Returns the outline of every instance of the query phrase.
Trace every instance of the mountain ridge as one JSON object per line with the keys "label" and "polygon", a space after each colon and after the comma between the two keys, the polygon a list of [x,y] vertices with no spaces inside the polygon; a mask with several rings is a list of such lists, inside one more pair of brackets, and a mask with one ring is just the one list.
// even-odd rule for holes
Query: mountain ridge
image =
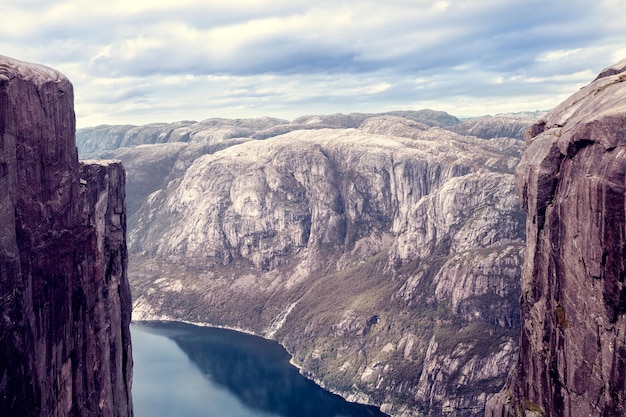
{"label": "mountain ridge", "polygon": [[[134,319],[178,320],[243,330],[279,340],[290,352],[304,374],[349,399],[382,406],[382,410],[395,416],[442,415],[449,409],[463,416],[481,415],[487,396],[498,391],[517,352],[519,277],[523,239],[523,218],[513,184],[513,172],[524,146],[520,140],[500,137],[488,140],[459,134],[396,114],[304,116],[295,120],[293,126],[279,126],[274,136],[251,134],[249,138],[225,139],[215,142],[145,144],[104,151],[97,155],[122,159],[128,170],[128,189],[145,189],[136,195],[129,191],[130,278],[134,291]],[[491,344],[479,347],[477,338],[491,334]],[[429,111],[409,114],[443,115]],[[210,128],[220,130],[220,123],[212,123]]]}

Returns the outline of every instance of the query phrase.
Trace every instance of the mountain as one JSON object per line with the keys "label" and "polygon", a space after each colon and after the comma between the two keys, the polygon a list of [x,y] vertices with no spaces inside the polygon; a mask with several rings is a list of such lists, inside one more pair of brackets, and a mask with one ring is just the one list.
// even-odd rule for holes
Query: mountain
{"label": "mountain", "polygon": [[367,119],[376,116],[397,116],[429,126],[446,127],[460,123],[459,119],[444,112],[424,109],[416,111],[393,111],[385,113],[373,114],[362,113],[304,116],[291,121],[267,117],[251,119],[230,119],[214,118],[201,121],[182,121],[174,123],[155,123],[141,126],[127,125],[104,125],[77,130],[77,145],[80,154],[86,154],[145,144],[170,143],[180,142],[209,145],[240,138],[265,139],[297,130],[315,130],[325,128],[356,128]]}
{"label": "mountain", "polygon": [[577,92],[531,127],[527,139],[527,148],[516,173],[517,188],[528,217],[526,258],[522,277],[520,358],[503,391],[488,404],[486,416],[531,416],[564,417],[593,416],[614,417],[626,415],[626,289],[624,283],[626,265],[626,60],[603,71],[592,83]]}
{"label": "mountain", "polygon": [[96,161],[79,163],[76,149],[72,85],[63,75],[49,68],[0,56],[0,318],[0,415],[15,417],[51,417],[80,416],[119,417],[132,416],[131,386],[132,364],[129,327],[131,315],[131,298],[126,269],[127,257],[125,236],[124,171],[119,161]]}
{"label": "mountain", "polygon": [[464,135],[471,135],[486,139],[490,139],[500,137],[508,137],[523,140],[525,131],[538,119],[546,113],[541,111],[531,112],[507,113],[472,118],[450,126],[445,128],[449,130]]}
{"label": "mountain", "polygon": [[[109,140],[118,127],[99,127],[78,133],[78,149],[105,149],[84,156],[122,159],[128,173],[130,277],[134,300],[133,317],[137,320],[178,320],[240,329],[278,340],[289,350],[302,372],[327,388],[355,401],[380,405],[384,411],[395,416],[482,415],[487,398],[500,390],[516,357],[519,322],[519,286],[524,240],[524,215],[514,188],[513,173],[523,150],[523,141],[507,138],[487,140],[448,131],[447,127],[460,121],[445,113],[428,110],[382,114],[308,115],[289,122],[269,118],[240,120],[213,119],[180,127],[184,123],[131,127],[134,137],[150,137],[150,144]],[[129,144],[117,149],[112,143]],[[102,145],[96,132],[102,132]]]}

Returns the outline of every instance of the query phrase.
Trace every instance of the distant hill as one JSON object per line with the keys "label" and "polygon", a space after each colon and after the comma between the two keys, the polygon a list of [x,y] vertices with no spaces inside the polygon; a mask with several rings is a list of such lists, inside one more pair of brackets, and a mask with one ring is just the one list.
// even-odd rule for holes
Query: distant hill
{"label": "distant hill", "polygon": [[537,120],[547,112],[537,111],[535,112],[507,113],[492,116],[488,115],[469,119],[447,127],[448,130],[464,135],[471,135],[486,139],[502,137],[509,137],[523,140],[525,131]]}
{"label": "distant hill", "polygon": [[79,152],[83,154],[145,144],[181,142],[201,144],[205,145],[238,138],[265,139],[295,130],[311,130],[325,128],[356,128],[368,118],[384,115],[398,116],[430,126],[446,127],[458,124],[459,119],[444,112],[429,110],[419,110],[417,111],[395,111],[377,114],[355,113],[351,114],[317,115],[304,116],[291,121],[267,117],[250,119],[225,119],[219,118],[207,119],[199,122],[191,121],[183,121],[172,123],[154,123],[140,126],[130,125],[107,125],[78,129],[77,134],[77,145]]}

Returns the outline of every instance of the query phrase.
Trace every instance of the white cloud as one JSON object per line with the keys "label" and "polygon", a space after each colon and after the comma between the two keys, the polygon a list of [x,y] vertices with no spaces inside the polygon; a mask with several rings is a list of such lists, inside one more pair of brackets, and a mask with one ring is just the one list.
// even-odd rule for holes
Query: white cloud
{"label": "white cloud", "polygon": [[64,71],[74,83],[79,126],[101,123],[164,121],[199,119],[217,115],[232,117],[267,115],[291,118],[307,113],[370,111],[423,107],[449,108],[464,115],[551,107],[582,84],[591,80],[601,69],[625,57],[626,4],[620,0],[552,0],[391,0],[384,2],[369,0],[271,0],[166,0],[134,1],[56,0],[4,0],[0,18],[0,53],[17,58],[46,64]]}
{"label": "white cloud", "polygon": [[542,62],[549,62],[560,61],[564,59],[569,58],[581,52],[581,48],[578,48],[570,50],[564,50],[548,51],[538,56],[537,61]]}
{"label": "white cloud", "polygon": [[626,48],[622,48],[615,51],[611,54],[612,58],[611,61],[616,63],[622,60],[626,59]]}
{"label": "white cloud", "polygon": [[590,70],[585,70],[570,74],[556,74],[551,76],[545,77],[529,77],[522,80],[525,83],[533,84],[548,83],[583,83],[588,82],[592,80],[596,74]]}

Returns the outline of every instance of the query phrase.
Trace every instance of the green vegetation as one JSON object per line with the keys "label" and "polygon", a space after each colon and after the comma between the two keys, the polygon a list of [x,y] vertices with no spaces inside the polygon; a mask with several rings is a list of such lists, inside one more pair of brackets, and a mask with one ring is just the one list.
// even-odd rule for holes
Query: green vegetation
{"label": "green vegetation", "polygon": [[469,348],[465,355],[469,357],[476,355],[482,357],[495,353],[499,350],[499,344],[495,343],[485,343],[486,340],[502,340],[517,337],[517,331],[497,326],[482,322],[475,322],[463,327],[453,326],[444,326],[438,325],[435,330],[435,335],[438,346],[438,352],[442,354],[450,354],[461,344],[466,344]]}
{"label": "green vegetation", "polygon": [[558,304],[556,308],[556,314],[558,325],[563,328],[568,328],[569,324],[567,320],[566,314],[561,304]]}
{"label": "green vegetation", "polygon": [[524,398],[524,403],[523,405],[525,410],[527,410],[531,412],[538,413],[544,417],[545,413],[543,409],[539,406],[528,399]]}
{"label": "green vegetation", "polygon": [[[416,407],[416,389],[423,371],[426,352],[433,335],[438,344],[437,355],[449,355],[461,344],[465,344],[458,359],[463,361],[497,352],[502,343],[510,337],[517,338],[517,332],[484,322],[468,322],[466,317],[454,313],[450,299],[442,301],[435,296],[434,278],[450,258],[444,247],[428,260],[407,262],[390,269],[388,251],[383,251],[367,259],[357,256],[351,258],[331,244],[315,249],[315,257],[322,259],[317,270],[288,288],[276,283],[277,278],[286,280],[294,275],[295,264],[281,264],[278,269],[268,274],[257,270],[243,260],[236,260],[237,265],[214,265],[202,271],[160,262],[154,276],[178,277],[187,287],[184,300],[175,292],[161,292],[160,297],[181,319],[202,321],[202,317],[212,317],[212,324],[235,326],[261,333],[285,310],[285,306],[298,301],[283,326],[274,335],[288,350],[305,375],[313,376],[331,389],[345,393],[364,392],[375,402],[388,401],[390,397]],[[456,393],[470,396],[482,392],[491,392],[501,381],[493,379],[478,381],[470,386],[459,386]],[[481,303],[500,305],[507,301],[494,293],[467,298],[469,305],[479,307]],[[506,251],[506,247],[468,251],[458,256],[458,262],[471,263],[474,257],[487,256],[495,251]],[[155,286],[144,269],[141,285],[136,285],[135,297],[146,294]],[[249,275],[250,288],[245,287],[239,280],[245,274]],[[237,308],[232,308],[232,297],[237,299]],[[197,298],[191,288],[197,286]]]}

